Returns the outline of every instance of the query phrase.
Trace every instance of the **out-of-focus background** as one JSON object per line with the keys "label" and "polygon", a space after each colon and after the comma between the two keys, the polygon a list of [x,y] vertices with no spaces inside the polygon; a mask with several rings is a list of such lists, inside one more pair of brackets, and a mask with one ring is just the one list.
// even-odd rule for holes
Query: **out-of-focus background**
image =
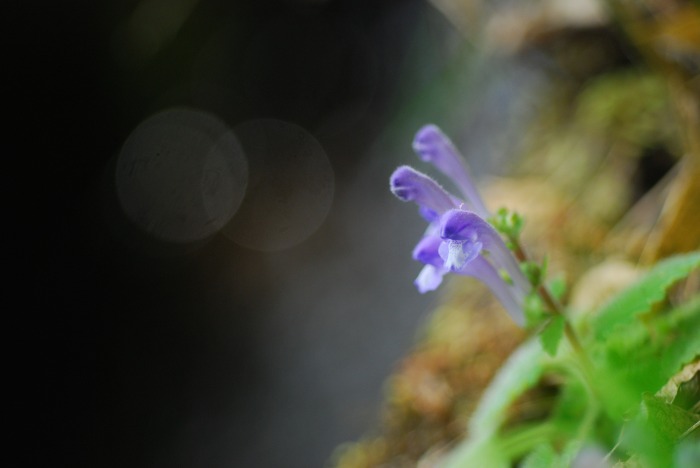
{"label": "out-of-focus background", "polygon": [[[390,197],[387,179],[396,164],[417,162],[409,147],[415,130],[428,121],[464,129],[469,115],[461,103],[473,99],[463,66],[473,51],[441,13],[425,1],[292,1],[145,0],[30,4],[7,14],[11,27],[8,100],[14,103],[6,145],[12,160],[20,162],[21,172],[6,172],[13,195],[5,199],[20,221],[5,228],[7,255],[22,266],[22,300],[5,311],[26,323],[18,359],[30,377],[32,415],[25,418],[37,447],[25,455],[29,462],[76,467],[307,467],[324,465],[337,445],[357,438],[376,425],[384,381],[411,344],[435,296],[420,296],[411,284],[420,267],[410,259],[411,247],[424,228],[414,209]],[[485,158],[473,163],[479,172],[494,166]],[[496,91],[492,99],[507,100],[507,91]]]}
{"label": "out-of-focus background", "polygon": [[[331,0],[226,1],[208,0],[144,0],[54,3],[8,12],[11,35],[6,73],[13,82],[6,90],[11,122],[4,147],[20,168],[6,171],[9,212],[19,214],[18,221],[5,227],[6,257],[17,262],[21,299],[5,313],[23,320],[25,332],[16,350],[30,386],[32,417],[24,418],[39,441],[27,461],[74,467],[321,467],[340,443],[357,439],[378,425],[384,382],[410,347],[438,295],[419,295],[411,284],[420,268],[409,254],[424,227],[414,208],[402,204],[388,192],[388,177],[398,164],[420,164],[410,150],[414,132],[425,123],[439,123],[466,154],[475,174],[506,175],[523,141],[522,129],[542,106],[541,91],[553,75],[580,86],[590,74],[628,63],[630,54],[602,23],[604,14],[593,1],[571,2],[572,10],[534,8],[528,15],[502,1],[487,7],[482,2]],[[649,188],[672,165],[664,152],[651,159]],[[525,26],[547,32],[534,47],[526,43]],[[581,40],[586,61],[569,52]],[[513,14],[487,15],[496,5]],[[469,5],[483,7],[471,16]]]}

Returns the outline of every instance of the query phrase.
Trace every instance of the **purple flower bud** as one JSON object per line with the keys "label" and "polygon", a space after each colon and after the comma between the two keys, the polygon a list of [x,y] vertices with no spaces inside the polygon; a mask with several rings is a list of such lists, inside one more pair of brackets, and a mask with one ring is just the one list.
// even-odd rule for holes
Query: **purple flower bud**
{"label": "purple flower bud", "polygon": [[417,132],[413,142],[413,148],[422,160],[431,163],[444,174],[453,180],[464,196],[468,206],[484,218],[488,217],[489,213],[478,192],[466,162],[450,140],[445,136],[437,126],[431,124],[423,127]]}
{"label": "purple flower bud", "polygon": [[390,187],[393,194],[403,201],[413,201],[419,205],[427,213],[431,211],[439,215],[450,209],[456,208],[452,198],[439,184],[429,177],[408,166],[401,166],[395,170],[390,179]]}

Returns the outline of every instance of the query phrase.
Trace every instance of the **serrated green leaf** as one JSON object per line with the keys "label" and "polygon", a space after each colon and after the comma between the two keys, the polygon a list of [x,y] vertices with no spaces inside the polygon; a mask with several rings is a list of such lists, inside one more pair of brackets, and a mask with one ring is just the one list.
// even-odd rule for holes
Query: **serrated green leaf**
{"label": "serrated green leaf", "polygon": [[658,433],[657,440],[670,446],[674,445],[681,435],[694,424],[699,420],[697,416],[675,405],[666,403],[663,399],[646,394],[642,402],[642,410],[639,417],[641,422],[646,424],[651,428]]}
{"label": "serrated green leaf", "polygon": [[552,317],[549,322],[539,336],[541,344],[546,353],[553,357],[555,356],[560,342],[564,332],[565,321],[563,316],[558,315]]}
{"label": "serrated green leaf", "polygon": [[598,346],[597,362],[600,367],[600,386],[605,389],[605,398],[603,402],[610,412],[618,416],[637,405],[643,392],[655,393],[683,366],[700,354],[700,294],[692,300],[645,323],[633,322],[617,327],[615,332],[610,335],[605,343]]}
{"label": "serrated green leaf", "polygon": [[648,395],[644,395],[640,410],[635,419],[625,426],[626,436],[624,440],[624,446],[628,452],[637,454],[646,466],[673,466],[674,449],[682,434],[697,421],[697,416],[674,405],[665,403],[663,399]]}
{"label": "serrated green leaf", "polygon": [[639,281],[616,296],[610,301],[597,313],[593,323],[594,334],[597,340],[603,340],[609,336],[618,325],[627,323],[638,315],[649,311],[653,305],[664,299],[667,291],[670,286],[689,275],[692,271],[700,266],[700,251],[671,257],[657,264],[645,275]]}

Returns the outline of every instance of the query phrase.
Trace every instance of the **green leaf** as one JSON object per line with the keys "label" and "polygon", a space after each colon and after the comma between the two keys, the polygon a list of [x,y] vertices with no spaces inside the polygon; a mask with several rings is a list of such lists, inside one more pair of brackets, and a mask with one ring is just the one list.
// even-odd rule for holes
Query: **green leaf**
{"label": "green leaf", "polygon": [[523,468],[563,468],[570,467],[581,445],[580,441],[573,440],[566,443],[562,453],[557,453],[551,443],[539,444],[530,454],[526,456],[522,463],[517,466]]}
{"label": "green leaf", "polygon": [[[469,422],[468,432],[472,436],[463,441],[451,452],[445,465],[448,468],[459,468],[476,466],[507,467],[512,466],[506,444],[497,432],[507,417],[508,411],[514,402],[527,390],[535,386],[539,381],[549,360],[536,340],[531,339],[519,346],[501,367],[485,391]],[[532,442],[537,445],[543,441],[536,437]],[[542,432],[537,427],[535,432]]]}
{"label": "green leaf", "polygon": [[674,449],[681,435],[697,421],[697,416],[674,405],[665,403],[662,399],[646,394],[643,398],[637,417],[627,425],[625,430],[626,436],[624,444],[628,451],[636,454],[645,462],[646,466],[673,466]]}
{"label": "green leaf", "polygon": [[557,425],[557,429],[560,434],[574,434],[586,417],[586,413],[589,409],[590,402],[590,398],[581,382],[574,379],[569,379],[565,386],[563,386],[552,415],[550,419]]}
{"label": "green leaf", "polygon": [[554,450],[550,444],[542,444],[535,448],[524,460],[522,464],[522,468],[552,468],[555,464],[558,457]]}
{"label": "green leaf", "polygon": [[493,217],[489,218],[488,220],[496,230],[511,239],[517,239],[521,233],[524,223],[524,219],[517,212],[511,211],[505,208],[500,208]]}
{"label": "green leaf", "polygon": [[643,396],[642,409],[639,418],[652,429],[658,433],[657,439],[670,446],[674,445],[681,435],[694,424],[698,421],[697,416],[675,405],[666,403],[663,399],[647,394]]}
{"label": "green leaf", "polygon": [[700,354],[700,294],[693,299],[674,310],[667,311],[645,323],[637,321],[618,326],[605,343],[600,343],[597,348],[597,362],[600,368],[598,385],[605,389],[605,397],[602,402],[612,414],[620,416],[638,404],[641,394],[645,392],[655,393],[675,374],[686,364]]}
{"label": "green leaf", "polygon": [[520,264],[520,268],[525,277],[527,278],[531,285],[535,288],[541,285],[545,275],[545,271],[546,265],[542,266],[534,262],[530,261],[525,261]]}
{"label": "green leaf", "polygon": [[675,283],[689,275],[692,271],[700,266],[700,250],[688,254],[675,256],[658,263],[642,278],[636,283],[609,301],[597,314],[593,322],[593,327],[596,339],[603,340],[613,332],[616,326],[628,323],[638,315],[649,311],[653,305],[665,299],[667,289]]}
{"label": "green leaf", "polygon": [[479,404],[475,410],[469,423],[469,432],[475,434],[494,434],[506,418],[507,410],[515,400],[526,390],[534,386],[539,380],[545,370],[546,357],[536,340],[528,340],[519,347],[515,351],[504,364],[495,376],[491,383],[485,391]]}
{"label": "green leaf", "polygon": [[560,342],[563,335],[565,322],[564,317],[558,315],[552,317],[547,325],[539,335],[542,346],[546,353],[553,357],[555,356]]}

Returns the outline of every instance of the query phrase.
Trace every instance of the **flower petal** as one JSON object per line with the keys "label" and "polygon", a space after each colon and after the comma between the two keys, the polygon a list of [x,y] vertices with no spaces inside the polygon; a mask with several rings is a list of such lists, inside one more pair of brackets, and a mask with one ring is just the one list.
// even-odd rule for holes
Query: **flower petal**
{"label": "flower petal", "polygon": [[445,270],[437,268],[432,265],[425,265],[414,282],[418,290],[422,294],[437,289],[441,283],[444,275],[446,273]]}
{"label": "flower petal", "polygon": [[439,253],[439,247],[443,240],[437,235],[428,235],[423,237],[413,250],[413,258],[427,265],[432,265],[439,268],[442,268],[444,263]]}
{"label": "flower petal", "polygon": [[456,241],[473,241],[484,238],[486,247],[492,242],[492,235],[500,239],[497,232],[481,217],[474,212],[461,209],[451,209],[442,216],[441,221],[440,235],[444,239],[448,239]]}
{"label": "flower petal", "polygon": [[413,142],[413,149],[423,161],[430,162],[440,171],[454,181],[464,195],[468,205],[483,217],[488,217],[489,213],[478,192],[465,160],[457,150],[453,144],[442,132],[437,126],[431,124],[423,127],[417,132]]}
{"label": "flower petal", "polygon": [[455,272],[459,272],[481,252],[482,247],[482,243],[477,241],[457,241],[447,240],[442,242],[438,250],[439,255],[444,261],[444,265],[445,269]]}
{"label": "flower petal", "polygon": [[495,267],[505,270],[524,297],[530,289],[530,284],[522,273],[518,264],[498,233],[489,223],[475,213],[464,210],[454,209],[445,213],[441,218],[440,235],[444,240],[465,241],[475,242],[477,240],[482,243],[484,249],[489,251]]}
{"label": "flower petal", "polygon": [[506,283],[496,269],[481,255],[479,255],[465,266],[458,274],[474,277],[484,283],[493,293],[501,303],[514,321],[520,326],[524,326],[524,311],[523,313],[524,300],[519,295],[514,287]]}
{"label": "flower petal", "polygon": [[390,187],[393,194],[403,201],[413,201],[425,210],[430,210],[439,215],[448,210],[456,207],[452,197],[436,182],[428,176],[408,166],[401,166],[395,170],[390,179]]}
{"label": "flower petal", "polygon": [[439,215],[434,211],[426,207],[420,205],[419,209],[419,213],[424,219],[430,223],[431,223],[435,222],[439,220]]}

